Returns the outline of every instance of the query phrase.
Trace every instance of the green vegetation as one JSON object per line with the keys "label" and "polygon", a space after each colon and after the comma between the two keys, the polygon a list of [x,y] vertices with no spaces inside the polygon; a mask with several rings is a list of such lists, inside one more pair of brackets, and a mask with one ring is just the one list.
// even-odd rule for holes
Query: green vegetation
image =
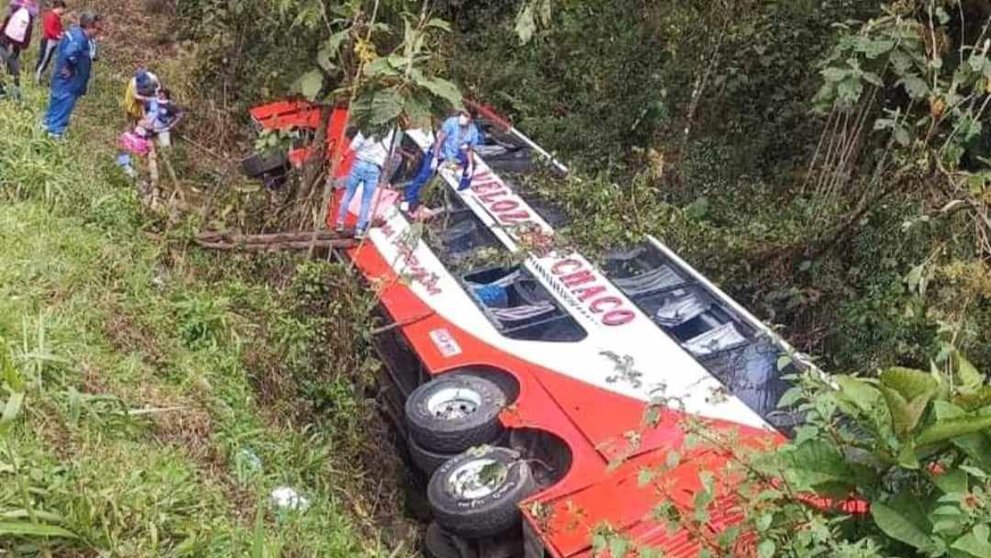
{"label": "green vegetation", "polygon": [[[0,102],[0,338],[0,551],[17,555],[212,556],[375,556],[408,535],[401,524],[381,532],[368,502],[395,497],[380,473],[397,465],[379,454],[374,406],[365,395],[373,362],[360,334],[368,301],[342,267],[322,262],[300,263],[281,257],[246,259],[215,257],[190,248],[185,230],[140,207],[134,188],[113,165],[115,128],[119,82],[103,77],[85,100],[67,143],[51,143],[37,127],[44,91],[28,87],[25,106]],[[271,490],[289,485],[310,501],[306,511],[281,511],[268,502]],[[377,472],[366,478],[364,464]]]}
{"label": "green vegetation", "polygon": [[[698,420],[685,423],[689,433],[683,452],[671,455],[664,467],[641,470],[640,485],[661,495],[653,516],[673,529],[686,529],[711,556],[887,557],[918,556],[984,557],[991,551],[988,528],[991,519],[991,455],[987,433],[991,420],[991,392],[985,376],[960,354],[949,350],[947,359],[926,371],[895,367],[880,371],[876,378],[837,375],[828,379],[814,375],[796,378],[798,385],[784,396],[782,406],[805,417],[790,443],[777,450],[762,446],[751,447],[734,432],[716,432]],[[666,473],[701,451],[712,451],[727,458],[724,466],[701,474],[701,489],[695,496],[693,510],[679,509],[663,496],[676,488],[666,485]],[[613,557],[637,549],[641,556],[661,556],[655,549],[641,547],[605,526],[594,537],[599,548],[613,548]],[[715,532],[707,527],[712,518],[736,514],[741,521]],[[730,496],[737,506],[726,507]]]}
{"label": "green vegetation", "polygon": [[[532,176],[522,187],[556,203],[574,218],[565,239],[593,252],[636,242],[649,232],[662,238],[836,376],[835,384],[807,376],[786,401],[807,421],[781,451],[727,452],[744,523],[713,535],[703,525],[728,488],[706,477],[693,516],[661,505],[659,515],[703,540],[712,555],[803,556],[991,556],[989,404],[986,371],[991,368],[989,138],[991,8],[981,0],[818,1],[696,0],[471,1],[194,0],[175,4],[175,38],[189,42],[166,72],[198,117],[187,129],[201,144],[250,146],[242,124],[250,104],[297,90],[326,100],[364,100],[366,120],[377,127],[414,119],[457,99],[447,80],[513,116],[520,127],[574,163],[575,175],[564,181]],[[0,104],[0,322],[3,417],[0,421],[0,476],[17,481],[0,483],[0,534],[17,531],[19,550],[99,550],[123,555],[342,554],[379,550],[355,493],[377,494],[355,463],[372,457],[363,389],[372,368],[364,338],[367,302],[340,267],[278,258],[216,258],[189,248],[189,236],[202,222],[255,230],[319,218],[318,167],[289,198],[295,207],[237,184],[178,148],[176,165],[208,193],[204,206],[162,217],[144,210],[109,163],[112,117],[117,84],[99,83],[81,133],[66,145],[52,145],[33,128],[38,115]],[[313,501],[309,511],[276,518],[266,495],[280,483],[296,487]],[[867,515],[808,505],[807,494],[870,502]],[[592,542],[618,558],[636,546],[604,525]],[[694,443],[726,451],[739,445],[692,424]],[[28,111],[40,108],[39,93],[29,91]],[[644,472],[647,486],[661,472]]]}

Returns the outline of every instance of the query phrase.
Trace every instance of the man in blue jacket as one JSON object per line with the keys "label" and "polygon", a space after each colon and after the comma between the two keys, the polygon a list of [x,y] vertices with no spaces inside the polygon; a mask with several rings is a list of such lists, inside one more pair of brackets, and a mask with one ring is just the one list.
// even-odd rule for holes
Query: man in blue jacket
{"label": "man in blue jacket", "polygon": [[79,98],[86,94],[90,77],[93,59],[92,39],[99,33],[101,17],[93,12],[86,11],[81,14],[78,25],[72,26],[65,35],[58,47],[50,100],[44,123],[51,137],[62,138],[69,123],[71,114]]}
{"label": "man in blue jacket", "polygon": [[483,143],[483,136],[474,122],[476,113],[468,109],[460,109],[458,114],[445,120],[433,144],[424,155],[418,173],[404,191],[404,203],[400,206],[414,216],[419,207],[421,189],[435,175],[440,164],[444,162],[458,163],[462,172],[459,190],[463,190],[469,187],[474,173],[474,164],[473,149]]}

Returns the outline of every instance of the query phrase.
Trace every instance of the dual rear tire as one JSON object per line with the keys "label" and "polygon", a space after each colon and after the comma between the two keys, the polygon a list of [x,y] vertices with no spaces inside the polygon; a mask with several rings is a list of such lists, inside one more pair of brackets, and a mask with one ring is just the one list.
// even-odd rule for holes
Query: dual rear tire
{"label": "dual rear tire", "polygon": [[467,374],[447,374],[422,385],[411,393],[405,404],[406,421],[411,440],[421,448],[439,454],[455,455],[473,447],[491,443],[502,434],[503,429],[498,416],[507,404],[506,394],[493,382],[484,378]]}
{"label": "dual rear tire", "polygon": [[[498,535],[516,526],[520,520],[519,504],[537,488],[529,466],[518,452],[494,445],[505,433],[498,416],[508,403],[507,395],[495,382],[479,376],[461,373],[452,373],[437,378],[419,387],[410,394],[405,406],[411,458],[415,466],[431,476],[426,492],[436,525],[445,532],[468,539],[478,539]],[[433,540],[436,544],[439,540],[434,532]],[[436,558],[449,558],[443,554]]]}
{"label": "dual rear tire", "polygon": [[475,539],[490,537],[506,531],[518,525],[521,519],[519,504],[537,489],[530,467],[517,452],[506,448],[488,446],[468,451],[448,461],[435,471],[427,487],[427,495],[435,521],[446,530],[466,538]]}

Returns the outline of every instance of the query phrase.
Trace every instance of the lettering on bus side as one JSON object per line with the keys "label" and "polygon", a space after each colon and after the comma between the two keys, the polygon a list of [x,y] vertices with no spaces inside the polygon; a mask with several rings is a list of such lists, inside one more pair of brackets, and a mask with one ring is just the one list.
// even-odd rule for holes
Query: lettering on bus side
{"label": "lettering on bus side", "polygon": [[430,295],[439,295],[443,292],[439,285],[440,278],[437,274],[426,269],[420,262],[413,249],[402,235],[398,235],[391,225],[385,224],[380,229],[397,249],[402,263],[401,269],[397,270],[401,276],[422,285]]}
{"label": "lettering on bus side", "polygon": [[[569,258],[557,262],[550,270],[577,299],[585,305],[587,310],[598,317],[600,322],[608,326],[621,326],[632,322],[637,314],[625,305],[623,299],[610,292],[604,280],[580,260]],[[487,170],[474,175],[471,191],[474,196],[499,223],[506,225],[515,225],[534,223],[533,216],[524,201],[507,187],[496,175]]]}
{"label": "lettering on bus side", "polygon": [[533,216],[522,199],[513,192],[497,177],[489,171],[484,171],[474,175],[471,190],[476,199],[503,225],[517,225],[532,222]]}
{"label": "lettering on bus side", "polygon": [[602,277],[598,275],[583,261],[575,258],[565,258],[554,263],[550,268],[551,274],[594,315],[598,316],[599,321],[605,326],[622,326],[630,323],[636,318],[636,313],[625,305],[624,299],[612,293]]}

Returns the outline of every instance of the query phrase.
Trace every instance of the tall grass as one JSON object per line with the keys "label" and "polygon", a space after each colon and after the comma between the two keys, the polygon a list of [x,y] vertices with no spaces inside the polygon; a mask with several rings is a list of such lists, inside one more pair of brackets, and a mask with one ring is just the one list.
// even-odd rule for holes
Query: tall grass
{"label": "tall grass", "polygon": [[[99,81],[81,106],[65,143],[50,142],[38,128],[46,92],[28,86],[24,106],[0,101],[0,340],[0,526],[0,554],[152,557],[173,556],[385,556],[407,532],[390,531],[388,544],[379,541],[374,516],[350,513],[382,492],[364,495],[390,476],[377,462],[379,478],[365,473],[361,461],[378,441],[368,426],[375,407],[362,393],[371,364],[361,339],[349,325],[360,319],[347,307],[334,309],[329,284],[345,285],[344,271],[333,266],[309,264],[300,268],[287,259],[230,260],[188,250],[181,221],[164,239],[154,233],[158,217],[145,213],[132,186],[113,168],[117,82]],[[306,512],[276,513],[266,495],[282,484],[292,486],[312,501]],[[292,279],[270,284],[266,274]]]}

